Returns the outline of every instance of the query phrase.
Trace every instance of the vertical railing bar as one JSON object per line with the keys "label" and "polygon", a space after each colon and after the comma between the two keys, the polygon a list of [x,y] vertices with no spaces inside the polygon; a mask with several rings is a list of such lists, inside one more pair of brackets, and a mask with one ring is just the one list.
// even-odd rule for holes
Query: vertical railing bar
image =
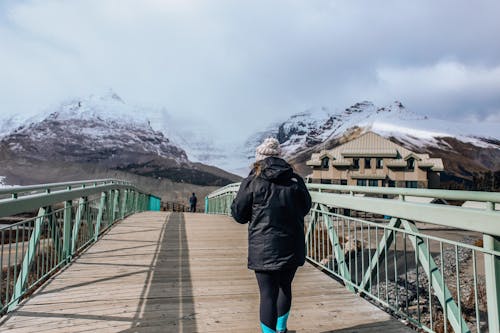
{"label": "vertical railing bar", "polygon": [[395,298],[395,306],[397,307],[399,303],[399,296],[398,279],[397,260],[397,231],[394,231],[394,256],[393,254],[394,262],[394,278]]}
{"label": "vertical railing bar", "polygon": [[477,333],[480,333],[480,319],[479,315],[480,313],[479,311],[478,296],[477,275],[476,252],[473,248],[472,253],[473,273],[474,293],[475,308],[476,324]]}
{"label": "vertical railing bar", "polygon": [[53,238],[50,238],[50,237],[52,233],[52,213],[51,209],[49,209],[50,213],[51,214],[47,216],[47,230],[46,234],[47,246],[47,253],[46,262],[45,273],[43,274],[47,274],[49,272],[50,266],[52,259],[52,255],[54,246],[53,242]]}
{"label": "vertical railing bar", "polygon": [[420,300],[420,295],[419,266],[419,260],[418,245],[420,240],[421,239],[414,235],[415,239],[415,247],[414,245],[415,255],[416,275],[416,283],[417,289],[416,287],[417,301],[417,313],[418,321],[419,325],[421,325],[421,321]]}
{"label": "vertical railing bar", "polygon": [[10,292],[9,294],[10,286],[10,270],[11,264],[12,244],[12,226],[10,226],[9,229],[9,249],[8,254],[9,252],[8,260],[7,273],[6,292],[6,296],[5,301],[6,299],[6,306],[9,301]]}
{"label": "vertical railing bar", "polygon": [[[17,271],[18,261],[18,257],[19,239],[19,225],[16,225],[16,236],[15,241],[16,239],[15,250],[15,255],[14,270],[14,274],[13,279],[14,285],[15,287],[15,282],[18,278]],[[13,291],[13,296],[14,294],[14,289]]]}
{"label": "vertical railing bar", "polygon": [[408,313],[409,306],[408,291],[408,268],[407,249],[407,233],[403,233],[404,237],[404,253],[405,273],[405,294],[406,292],[405,299],[405,313]]}
{"label": "vertical railing bar", "polygon": [[[347,222],[348,234],[348,240],[350,244],[352,244],[351,233],[351,228],[350,221],[348,218]],[[351,264],[352,260],[351,253],[350,249],[348,249],[349,257],[349,272],[352,272]],[[344,245],[344,247],[346,243],[345,241]]]}
{"label": "vertical railing bar", "polygon": [[359,286],[358,270],[359,264],[359,260],[358,241],[359,243],[358,236],[359,232],[358,229],[360,229],[358,225],[359,224],[357,220],[355,220],[355,225],[354,223],[355,231],[355,239],[354,243],[355,251],[355,280],[356,286]]}
{"label": "vertical railing bar", "polygon": [[324,234],[325,220],[325,214],[322,214],[322,222],[320,225],[321,231],[320,236],[321,234],[321,253],[322,257],[321,259],[322,261],[324,257],[325,259],[325,254],[324,243],[325,239],[324,238]]}
{"label": "vertical railing bar", "polygon": [[[444,242],[440,241],[440,260],[442,276],[442,285],[445,286],[445,273],[444,268],[443,247],[443,243]],[[447,306],[448,300],[444,298],[443,311],[444,318],[443,321],[444,329],[444,333],[448,333],[447,326]],[[442,294],[445,295],[445,293]]]}
{"label": "vertical railing bar", "polygon": [[2,289],[3,273],[3,267],[4,249],[4,231],[2,228],[1,233],[1,240],[0,259],[0,309],[3,308],[2,295],[1,291],[4,289]]}
{"label": "vertical railing bar", "polygon": [[329,264],[330,258],[329,254],[330,248],[329,244],[331,243],[329,237],[330,230],[331,224],[331,216],[328,216],[328,224],[329,225],[325,224],[326,236],[326,247],[325,251],[326,259],[326,268],[329,269]]}
{"label": "vertical railing bar", "polygon": [[[30,254],[30,250],[29,246],[28,249],[25,249],[25,240],[24,242],[25,236],[25,231],[23,228],[22,233],[22,245],[23,249],[21,257],[24,257],[26,253],[25,253],[26,251],[28,255]],[[26,279],[26,283],[29,287],[29,279],[31,268],[29,268],[28,271]],[[23,273],[22,270],[22,264],[21,266],[20,275]],[[28,239],[30,239],[31,235],[29,233],[28,235]],[[35,246],[34,250],[36,250],[36,243]],[[30,231],[27,232],[30,233]],[[36,251],[33,252],[36,253]],[[25,222],[24,225],[26,224]]]}
{"label": "vertical railing bar", "polygon": [[427,256],[429,258],[428,263],[428,270],[429,274],[428,279],[428,295],[429,303],[430,323],[430,329],[433,330],[433,321],[432,300],[432,285],[431,264],[431,259],[430,261],[431,256],[430,247],[430,243],[429,238],[426,238]]}
{"label": "vertical railing bar", "polygon": [[53,211],[51,215],[51,221],[50,219],[51,229],[51,237],[52,243],[51,260],[48,272],[50,272],[55,265],[57,253],[57,248],[56,233],[55,228],[56,230],[56,223],[57,217],[55,216],[55,212]]}
{"label": "vertical railing bar", "polygon": [[41,249],[42,245],[41,232],[42,229],[44,216],[42,216],[41,219],[40,236],[39,240],[35,249],[35,258],[37,259],[36,266],[36,275],[35,282],[39,280],[41,278],[40,274],[41,260]]}
{"label": "vertical railing bar", "polygon": [[[334,264],[334,268],[335,266],[335,262],[337,263],[336,268],[336,273],[339,274],[340,268],[340,258],[338,257],[336,252],[334,251],[333,255],[335,259]],[[340,224],[341,222],[338,217],[335,217],[336,226],[337,230],[337,235],[340,235],[340,228],[341,228]],[[340,239],[339,242],[338,246],[340,247],[341,251],[343,251],[342,245]],[[332,243],[332,247],[333,245],[334,246],[333,242]],[[333,247],[332,248],[333,251]]]}
{"label": "vertical railing bar", "polygon": [[364,273],[364,267],[365,269],[364,262],[364,233],[363,235],[364,224],[362,223],[360,223],[361,227],[360,231],[361,243],[361,274],[363,277]]}
{"label": "vertical railing bar", "polygon": [[[345,225],[346,219],[342,219],[342,242],[341,247],[342,251],[344,254],[344,263],[346,259],[345,254],[345,245],[346,241],[345,237]],[[338,270],[340,271],[340,266]]]}
{"label": "vertical railing bar", "polygon": [[[456,271],[456,279],[457,291],[458,315],[460,316],[462,315],[461,306],[460,286],[459,262],[458,255],[458,245],[455,244],[455,251]],[[460,333],[463,333],[463,325],[460,324]]]}
{"label": "vertical railing bar", "polygon": [[316,225],[315,232],[315,252],[314,257],[317,262],[320,255],[319,250],[320,252],[319,246],[320,248],[319,241],[319,235],[321,223],[320,222],[322,216],[319,215],[318,218]]}
{"label": "vertical railing bar", "polygon": [[[377,281],[377,298],[380,299],[380,273],[379,260],[376,261]],[[378,247],[379,242],[378,237],[378,225],[376,225],[375,228],[376,243],[375,243]]]}
{"label": "vertical railing bar", "polygon": [[[21,258],[25,256],[25,252],[29,252],[29,247],[26,251],[25,246],[25,240],[26,224],[27,224],[25,221],[23,224],[23,226],[21,232],[22,233],[21,238],[22,236],[22,240],[21,244],[22,244]],[[19,273],[22,274],[22,267]],[[29,234],[29,230],[28,228],[28,232]],[[28,276],[29,278],[29,273]]]}
{"label": "vertical railing bar", "polygon": [[[386,303],[389,303],[388,288],[389,290],[388,275],[388,257],[387,240],[384,245],[384,260],[385,280],[385,293]],[[386,235],[387,230],[388,229],[384,228],[384,239],[388,240],[387,239],[387,233]]]}
{"label": "vertical railing bar", "polygon": [[[372,261],[371,263],[372,258],[371,245],[371,227],[369,223],[368,225],[368,258],[369,262],[368,263],[368,267],[372,267]],[[368,283],[368,291],[369,289],[371,294],[372,290],[372,276],[370,276]]]}

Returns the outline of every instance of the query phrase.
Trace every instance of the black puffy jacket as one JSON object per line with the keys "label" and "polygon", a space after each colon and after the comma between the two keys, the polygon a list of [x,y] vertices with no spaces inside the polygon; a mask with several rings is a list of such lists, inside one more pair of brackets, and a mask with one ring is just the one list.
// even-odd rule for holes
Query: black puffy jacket
{"label": "black puffy jacket", "polygon": [[231,206],[232,217],[238,222],[243,224],[249,222],[248,231],[248,268],[255,270],[263,270],[267,271],[280,270],[303,265],[305,260],[304,216],[308,213],[311,207],[311,198],[302,178],[294,173],[290,165],[282,159],[274,157],[269,157],[260,162],[262,171],[258,176],[252,171],[248,177],[242,181],[239,191]]}

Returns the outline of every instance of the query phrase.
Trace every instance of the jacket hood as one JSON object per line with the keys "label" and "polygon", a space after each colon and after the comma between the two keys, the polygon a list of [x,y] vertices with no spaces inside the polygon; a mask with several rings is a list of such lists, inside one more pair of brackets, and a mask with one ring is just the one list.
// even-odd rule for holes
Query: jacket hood
{"label": "jacket hood", "polygon": [[282,181],[289,180],[293,175],[293,170],[291,166],[284,160],[280,158],[274,157],[269,157],[259,162],[262,168],[261,172],[260,177],[269,181],[277,182]]}

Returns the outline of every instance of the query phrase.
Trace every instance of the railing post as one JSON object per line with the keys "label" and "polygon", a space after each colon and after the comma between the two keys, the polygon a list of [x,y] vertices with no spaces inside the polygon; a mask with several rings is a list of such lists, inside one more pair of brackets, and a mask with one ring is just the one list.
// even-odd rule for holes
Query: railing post
{"label": "railing post", "polygon": [[133,212],[136,213],[137,211],[139,195],[140,194],[136,191],[134,191],[133,206]]}
{"label": "railing post", "polygon": [[95,243],[98,239],[99,234],[102,221],[103,213],[106,203],[106,199],[107,195],[106,192],[102,192],[101,197],[98,214],[96,223],[95,227],[94,236],[94,241]]}
{"label": "railing post", "polygon": [[114,193],[113,210],[113,223],[115,222],[117,218],[116,217],[119,212],[119,206],[120,190],[115,190]]}
{"label": "railing post", "polygon": [[126,207],[128,194],[128,190],[126,189],[125,188],[123,195],[122,201],[121,216],[122,220],[125,217],[126,213]]}
{"label": "railing post", "polygon": [[72,213],[72,202],[70,199],[69,201],[65,201],[64,206],[64,214],[63,237],[63,256],[64,260],[69,261],[71,258],[71,237],[72,231],[71,227]]}
{"label": "railing post", "polygon": [[107,226],[109,226],[112,224],[113,220],[114,211],[113,206],[115,190],[109,190],[109,194],[106,207],[107,209]]}
{"label": "railing post", "polygon": [[75,255],[77,245],[78,235],[81,222],[83,216],[85,212],[85,206],[87,200],[89,200],[85,197],[86,198],[80,198],[75,218],[75,223],[73,227],[71,246],[71,256]]}
{"label": "railing post", "polygon": [[[499,313],[500,299],[500,258],[492,254],[484,253],[485,269],[486,288],[487,300],[488,316],[489,332],[500,332],[500,317]],[[496,237],[488,235],[483,235],[483,242],[484,248],[489,250],[500,251],[500,237]]]}

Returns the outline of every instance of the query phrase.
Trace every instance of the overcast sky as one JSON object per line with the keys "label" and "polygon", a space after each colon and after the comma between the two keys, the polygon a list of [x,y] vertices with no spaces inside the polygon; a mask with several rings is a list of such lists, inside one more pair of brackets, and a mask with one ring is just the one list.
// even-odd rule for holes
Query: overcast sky
{"label": "overcast sky", "polygon": [[192,117],[209,126],[215,135],[245,136],[261,126],[313,106],[344,107],[361,100],[372,100],[378,105],[400,100],[413,111],[447,119],[500,121],[500,1],[492,0],[345,1],[323,0],[242,1],[138,0],[80,0],[64,1],[42,0],[0,0],[0,112],[4,115],[18,112],[33,114],[68,97],[100,93],[112,87],[126,102],[166,108],[173,116]]}

